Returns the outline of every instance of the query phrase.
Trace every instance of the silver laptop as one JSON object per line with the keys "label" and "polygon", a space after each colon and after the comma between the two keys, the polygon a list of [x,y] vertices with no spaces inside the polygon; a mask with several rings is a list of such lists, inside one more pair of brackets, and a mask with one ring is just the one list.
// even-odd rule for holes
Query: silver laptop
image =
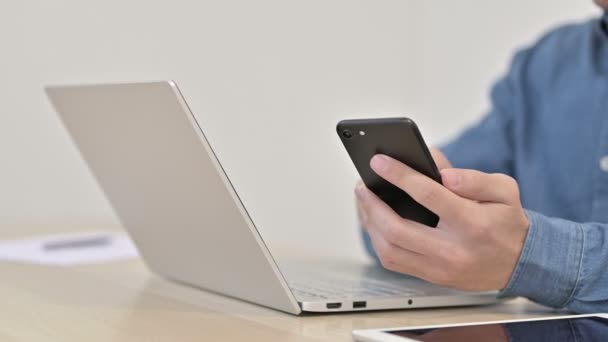
{"label": "silver laptop", "polygon": [[166,278],[225,295],[297,315],[303,312],[331,312],[454,306],[493,303],[497,300],[495,292],[473,293],[461,292],[433,285],[421,280],[383,270],[380,266],[343,262],[277,264],[227,176],[195,117],[189,109],[176,84],[170,81],[144,83],[47,87],[46,92],[74,142],[150,269]]}

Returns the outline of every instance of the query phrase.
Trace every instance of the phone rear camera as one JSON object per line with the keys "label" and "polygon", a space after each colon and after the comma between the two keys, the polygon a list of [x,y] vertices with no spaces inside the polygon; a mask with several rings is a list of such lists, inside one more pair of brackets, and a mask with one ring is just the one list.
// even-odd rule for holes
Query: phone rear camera
{"label": "phone rear camera", "polygon": [[348,139],[352,138],[353,134],[348,130],[344,130],[342,133],[343,137],[347,138]]}

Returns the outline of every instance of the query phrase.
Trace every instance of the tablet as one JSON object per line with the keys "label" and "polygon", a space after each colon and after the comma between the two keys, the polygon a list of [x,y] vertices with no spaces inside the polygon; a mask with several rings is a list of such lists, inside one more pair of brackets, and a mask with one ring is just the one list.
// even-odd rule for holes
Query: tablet
{"label": "tablet", "polygon": [[608,341],[608,314],[591,314],[589,315],[579,315],[555,317],[473,323],[409,327],[385,329],[357,330],[352,333],[355,340],[365,342],[395,342],[418,341],[449,342],[462,341],[514,342],[523,341],[550,341],[554,342],[571,341],[583,342],[590,341]]}

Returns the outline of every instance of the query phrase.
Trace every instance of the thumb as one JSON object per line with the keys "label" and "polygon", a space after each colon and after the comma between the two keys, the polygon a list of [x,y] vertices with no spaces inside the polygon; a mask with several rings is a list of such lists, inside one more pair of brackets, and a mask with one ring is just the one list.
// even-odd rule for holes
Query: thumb
{"label": "thumb", "polygon": [[444,186],[459,196],[480,202],[493,202],[521,206],[519,195],[519,189],[516,181],[510,176],[503,174],[490,174],[481,172],[476,170],[449,168],[441,170],[442,180]]}

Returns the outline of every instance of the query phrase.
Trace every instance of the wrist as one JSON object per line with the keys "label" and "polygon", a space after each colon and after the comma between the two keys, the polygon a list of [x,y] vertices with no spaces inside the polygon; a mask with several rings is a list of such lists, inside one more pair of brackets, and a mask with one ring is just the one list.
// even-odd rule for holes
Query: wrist
{"label": "wrist", "polygon": [[560,219],[547,217],[532,211],[526,210],[529,223],[528,230],[519,259],[511,276],[505,288],[500,292],[499,297],[509,297],[520,296],[528,298],[545,305],[561,308],[566,305],[574,292],[580,270],[583,245],[583,233],[581,227],[576,223]]}

